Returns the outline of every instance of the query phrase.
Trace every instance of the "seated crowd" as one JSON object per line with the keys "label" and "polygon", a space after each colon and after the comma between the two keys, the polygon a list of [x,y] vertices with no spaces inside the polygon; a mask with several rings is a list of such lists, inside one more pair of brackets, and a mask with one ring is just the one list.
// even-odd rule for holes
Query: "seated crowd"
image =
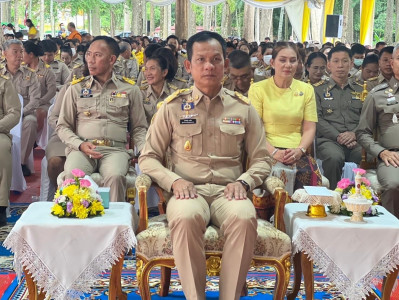
{"label": "seated crowd", "polygon": [[[288,166],[296,169],[293,191],[307,185],[322,185],[322,175],[314,156],[308,150],[314,147],[331,190],[336,188],[346,161],[360,164],[362,147],[379,160],[377,175],[383,188],[382,205],[399,218],[399,203],[394,197],[399,190],[399,141],[397,137],[399,105],[395,97],[399,92],[399,48],[378,43],[374,50],[359,44],[326,43],[320,48],[315,44],[265,41],[261,43],[224,39],[216,33],[204,31],[196,34],[185,41],[172,34],[164,41],[152,41],[147,37],[116,38],[74,34],[75,38],[64,41],[59,38],[22,42],[16,39],[7,39],[2,46],[4,58],[1,64],[0,92],[0,227],[6,224],[5,210],[9,201],[11,174],[11,130],[18,122],[22,113],[21,166],[24,176],[30,176],[28,160],[36,140],[46,123],[55,130],[45,149],[50,183],[57,187],[57,178],[62,171],[69,177],[72,169],[79,168],[87,174],[100,173],[110,190],[110,201],[124,201],[126,194],[126,176],[131,158],[138,155],[141,171],[149,176],[162,188],[171,193],[167,213],[176,263],[187,299],[205,299],[205,261],[203,240],[199,239],[209,222],[222,229],[226,239],[222,261],[220,299],[238,299],[251,261],[257,228],[256,211],[246,194],[263,183],[272,170],[280,166]],[[244,154],[248,161],[245,169],[242,160]],[[23,98],[21,109],[18,94]],[[54,105],[48,116],[50,104]]]}

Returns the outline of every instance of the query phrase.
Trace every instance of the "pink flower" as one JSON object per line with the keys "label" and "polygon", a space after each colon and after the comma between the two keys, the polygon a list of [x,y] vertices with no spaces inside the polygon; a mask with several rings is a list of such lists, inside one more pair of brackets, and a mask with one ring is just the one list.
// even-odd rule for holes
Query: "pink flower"
{"label": "pink flower", "polygon": [[337,187],[343,190],[347,188],[351,183],[351,182],[348,178],[344,178],[337,183]]}
{"label": "pink flower", "polygon": [[359,168],[355,168],[354,170],[353,168],[353,171],[355,174],[360,173],[358,174],[362,175],[366,173],[366,170]]}
{"label": "pink flower", "polygon": [[91,186],[91,182],[89,180],[85,179],[80,179],[80,186],[83,187],[89,187]]}
{"label": "pink flower", "polygon": [[75,179],[68,178],[70,179],[65,179],[62,185],[65,186],[67,186],[71,184],[75,183]]}
{"label": "pink flower", "polygon": [[78,169],[73,169],[71,172],[72,175],[76,177],[81,178],[85,176],[85,174],[82,170]]}
{"label": "pink flower", "polygon": [[363,177],[362,176],[362,181],[366,186],[370,186],[370,182],[367,178]]}

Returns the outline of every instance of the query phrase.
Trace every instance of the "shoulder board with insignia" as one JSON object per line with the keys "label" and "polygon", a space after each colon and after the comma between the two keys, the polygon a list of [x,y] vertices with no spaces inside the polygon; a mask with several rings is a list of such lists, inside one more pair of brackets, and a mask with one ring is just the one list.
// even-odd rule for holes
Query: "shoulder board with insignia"
{"label": "shoulder board with insignia", "polygon": [[83,76],[79,78],[75,78],[71,81],[71,85],[74,85],[84,80],[86,78]]}
{"label": "shoulder board with insignia", "polygon": [[136,84],[134,80],[124,76],[122,77],[124,81],[132,85],[135,85]]}
{"label": "shoulder board with insignia", "polygon": [[22,66],[25,66],[26,64],[23,60],[21,63]]}
{"label": "shoulder board with insignia", "polygon": [[169,96],[164,100],[165,103],[169,103],[175,99],[181,94],[185,94],[187,92],[192,90],[190,89],[179,89]]}
{"label": "shoulder board with insignia", "polygon": [[176,77],[173,78],[179,81],[187,83],[188,81],[182,78]]}
{"label": "shoulder board with insignia", "polygon": [[178,88],[178,87],[170,83],[168,83],[168,87],[172,89],[177,90]]}
{"label": "shoulder board with insignia", "polygon": [[325,81],[326,80],[322,80],[318,82],[313,85],[315,87],[322,85]]}
{"label": "shoulder board with insignia", "polygon": [[46,68],[50,68],[50,65],[45,63],[46,64],[44,64]]}
{"label": "shoulder board with insignia", "polygon": [[383,83],[381,84],[380,84],[376,86],[372,89],[372,92],[375,92],[386,88],[389,87],[388,83]]}
{"label": "shoulder board with insignia", "polygon": [[29,67],[26,67],[27,69],[33,73],[36,72],[35,70]]}
{"label": "shoulder board with insignia", "polygon": [[140,88],[140,90],[145,90],[150,86],[148,85],[141,85]]}
{"label": "shoulder board with insignia", "polygon": [[249,99],[240,93],[236,91],[235,90],[234,95],[242,101],[246,103],[247,104],[249,104]]}
{"label": "shoulder board with insignia", "polygon": [[271,66],[269,65],[264,69],[267,70],[271,69]]}
{"label": "shoulder board with insignia", "polygon": [[79,68],[84,64],[78,63],[76,63],[78,64],[74,66],[73,69],[75,69]]}
{"label": "shoulder board with insignia", "polygon": [[8,80],[10,78],[2,74],[1,75],[0,74],[1,78]]}
{"label": "shoulder board with insignia", "polygon": [[163,105],[164,101],[159,101],[161,102],[158,102],[156,106],[157,110],[159,110],[159,108]]}
{"label": "shoulder board with insignia", "polygon": [[378,76],[370,78],[366,81],[374,81],[378,80]]}

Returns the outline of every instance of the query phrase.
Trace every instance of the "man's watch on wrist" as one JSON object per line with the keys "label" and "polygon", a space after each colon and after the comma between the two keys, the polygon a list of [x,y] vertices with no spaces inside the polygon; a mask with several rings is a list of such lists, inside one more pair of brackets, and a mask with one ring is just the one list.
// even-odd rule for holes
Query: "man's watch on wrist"
{"label": "man's watch on wrist", "polygon": [[246,181],[242,180],[237,180],[237,182],[240,182],[242,184],[246,191],[249,191],[250,186],[249,185]]}
{"label": "man's watch on wrist", "polygon": [[306,154],[306,149],[302,147],[299,147],[299,148],[303,154]]}

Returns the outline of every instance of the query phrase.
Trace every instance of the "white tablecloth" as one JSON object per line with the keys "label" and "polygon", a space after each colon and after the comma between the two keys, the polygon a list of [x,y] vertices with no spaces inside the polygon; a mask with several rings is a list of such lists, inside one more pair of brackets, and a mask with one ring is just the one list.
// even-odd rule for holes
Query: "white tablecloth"
{"label": "white tablecloth", "polygon": [[59,218],[50,214],[52,202],[37,202],[30,205],[17,222],[4,242],[4,246],[14,252],[14,267],[19,277],[23,274],[22,266],[26,267],[37,282],[38,286],[43,288],[54,299],[77,299],[84,292],[90,291],[90,287],[103,271],[110,269],[126,250],[130,249],[136,245],[136,240],[133,230],[132,204],[126,203],[110,203],[110,209],[106,209],[103,216],[85,219]]}
{"label": "white tablecloth", "polygon": [[353,223],[348,221],[350,217],[330,214],[325,218],[310,218],[306,216],[307,204],[298,203],[286,204],[284,217],[287,233],[292,238],[294,252],[302,251],[308,254],[310,258],[342,293],[350,299],[362,299],[371,291],[373,278],[385,276],[399,264],[399,220],[382,207],[378,206],[378,211],[384,214],[377,217],[371,217],[363,218],[367,223]]}

